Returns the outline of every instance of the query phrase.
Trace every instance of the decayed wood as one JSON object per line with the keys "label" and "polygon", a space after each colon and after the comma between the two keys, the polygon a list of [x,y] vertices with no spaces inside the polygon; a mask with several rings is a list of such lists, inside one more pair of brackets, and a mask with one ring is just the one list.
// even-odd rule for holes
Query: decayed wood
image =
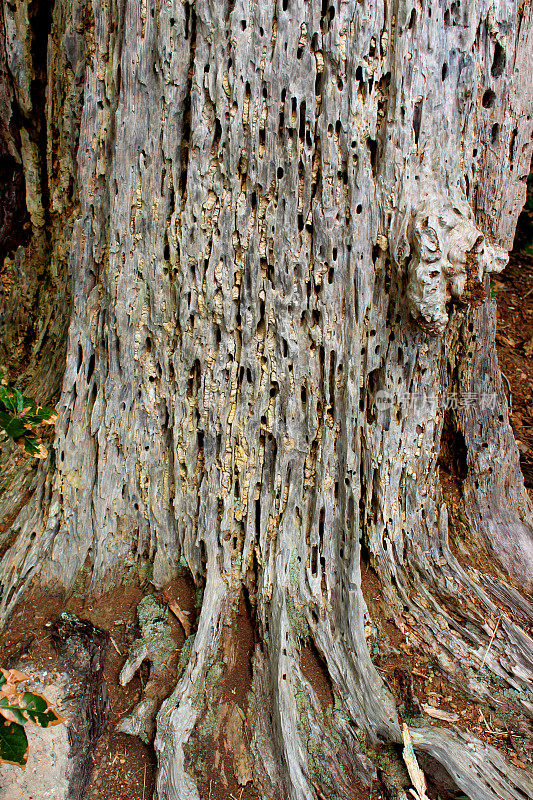
{"label": "decayed wood", "polygon": [[413,787],[410,791],[416,800],[427,800],[426,792],[427,788],[424,773],[420,768],[416,759],[408,726],[404,723],[402,726],[402,733],[404,745],[403,752],[403,758],[406,764],[407,768]]}
{"label": "decayed wood", "polygon": [[[519,625],[502,616],[501,633],[487,649],[493,629],[480,614],[495,621],[504,609],[526,601],[458,565],[448,543],[448,516],[437,471],[445,392],[468,394],[451,417],[466,446],[465,506],[474,542],[481,541],[524,586],[533,574],[531,507],[522,482],[494,349],[495,308],[488,298],[488,274],[503,267],[523,198],[531,151],[531,86],[527,79],[533,13],[529,4],[475,0],[469,3],[361,2],[183,2],[55,0],[48,47],[46,187],[34,129],[24,124],[21,138],[33,248],[45,227],[60,321],[43,326],[43,348],[58,355],[66,301],[57,299],[68,257],[72,297],[65,369],[53,458],[36,476],[34,500],[17,519],[18,538],[1,561],[0,576],[4,619],[33,578],[47,588],[69,588],[90,562],[91,591],[100,593],[153,565],[153,582],[163,587],[184,564],[198,584],[205,582],[203,603],[188,665],[158,717],[159,798],[199,798],[185,758],[221,673],[220,648],[244,584],[256,612],[258,641],[253,659],[256,702],[251,733],[254,780],[264,796],[314,800],[322,790],[348,792],[340,759],[369,781],[376,772],[356,733],[374,743],[403,741],[394,700],[372,663],[364,632],[368,613],[361,590],[361,541],[379,577],[392,618],[410,613],[413,640],[430,648],[455,683],[460,675],[471,698],[487,696],[486,669],[520,692],[533,675],[533,644]],[[531,783],[472,737],[433,729],[411,731],[414,748],[439,760],[472,800],[524,797]],[[4,5],[6,55],[18,108],[36,113],[28,83],[36,66],[26,22],[29,4]],[[328,720],[300,665],[300,644],[311,639],[325,664],[336,701]],[[17,255],[28,271],[30,247]]]}

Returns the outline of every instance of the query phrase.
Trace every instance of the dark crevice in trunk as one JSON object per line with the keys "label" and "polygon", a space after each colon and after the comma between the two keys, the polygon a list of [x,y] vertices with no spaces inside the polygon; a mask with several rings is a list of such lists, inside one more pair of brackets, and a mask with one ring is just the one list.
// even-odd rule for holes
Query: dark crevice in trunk
{"label": "dark crevice in trunk", "polygon": [[27,243],[29,236],[29,216],[26,209],[24,172],[20,156],[20,143],[19,126],[16,119],[16,108],[12,100],[13,93],[11,76],[7,70],[5,47],[5,29],[3,13],[0,7],[0,78],[4,84],[1,91],[5,104],[4,111],[10,116],[0,117],[0,271],[3,270],[4,259],[9,252]]}
{"label": "dark crevice in trunk", "polygon": [[[527,182],[526,202],[518,219],[509,265],[501,276],[502,277],[512,271],[515,260],[519,259],[521,269],[527,270],[529,265],[533,263],[531,258],[533,239],[533,160],[530,166]],[[510,420],[516,440],[526,440],[520,448],[520,465],[526,488],[533,489],[533,436],[531,436],[532,429],[523,426],[516,428],[514,421],[516,410],[516,400],[513,414],[512,400],[510,407]],[[533,307],[533,295],[529,289],[524,295],[521,309],[521,313],[530,314]],[[497,57],[502,58],[501,47],[497,43],[494,58],[496,63]],[[506,373],[507,367],[503,363],[502,370]],[[499,321],[497,330],[501,330],[501,325]],[[505,52],[503,58],[505,62]]]}
{"label": "dark crevice in trunk", "polygon": [[47,65],[47,59],[48,39],[51,32],[54,3],[47,0],[35,0],[30,7],[32,34],[32,43],[34,75],[31,86],[31,94],[33,110],[32,129],[32,136],[38,144],[40,159],[39,165],[40,169],[41,194],[46,228],[50,222],[50,203],[47,162],[47,131],[46,108],[46,91],[48,78]]}
{"label": "dark crevice in trunk", "polygon": [[4,131],[0,131],[0,268],[2,272],[5,258],[9,253],[26,244],[29,239],[29,216],[26,208],[24,175],[21,163],[17,163],[13,156],[8,151]]}
{"label": "dark crevice in trunk", "polygon": [[194,6],[187,3],[185,5],[185,38],[190,40],[190,53],[189,70],[183,108],[183,126],[181,148],[181,169],[179,189],[181,196],[181,209],[184,209],[187,197],[187,185],[188,165],[191,131],[191,105],[192,83],[196,44],[196,12]]}
{"label": "dark crevice in trunk", "polygon": [[438,463],[439,468],[444,471],[456,481],[461,482],[466,478],[467,472],[467,449],[464,437],[457,425],[451,410],[447,409],[445,412],[440,444]]}
{"label": "dark crevice in trunk", "polygon": [[300,647],[300,665],[303,675],[311,685],[324,711],[329,707],[333,707],[335,703],[332,681],[325,663],[312,640],[308,640]]}
{"label": "dark crevice in trunk", "polygon": [[438,761],[427,754],[420,752],[417,756],[419,763],[426,777],[430,797],[436,796],[441,800],[467,800],[467,796],[461,791],[449,773]]}

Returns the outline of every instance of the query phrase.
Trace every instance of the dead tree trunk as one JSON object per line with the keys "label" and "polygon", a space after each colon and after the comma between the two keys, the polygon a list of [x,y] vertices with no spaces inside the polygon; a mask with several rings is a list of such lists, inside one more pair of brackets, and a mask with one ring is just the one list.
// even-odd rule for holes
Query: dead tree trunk
{"label": "dead tree trunk", "polygon": [[[376,774],[375,747],[402,741],[395,700],[370,659],[373,633],[394,621],[410,644],[433,654],[457,692],[475,700],[495,693],[495,681],[513,690],[517,709],[531,717],[533,705],[526,689],[533,674],[532,609],[525,595],[533,586],[532,506],[524,488],[495,353],[495,305],[490,296],[489,273],[503,269],[523,200],[531,150],[532,5],[523,2],[382,0],[342,2],[182,0],[113,0],[109,3],[57,0],[47,20],[45,2],[4,1],[5,83],[0,110],[13,163],[24,178],[29,240],[8,248],[8,267],[30,287],[22,300],[4,291],[5,324],[39,305],[38,326],[27,355],[33,378],[62,374],[63,323],[72,297],[63,384],[53,454],[34,479],[33,496],[13,525],[17,534],[0,567],[4,619],[31,580],[67,592],[85,571],[95,594],[149,571],[160,587],[185,567],[204,591],[199,624],[184,673],[159,715],[156,747],[159,757],[158,799],[198,799],[190,756],[232,664],[232,620],[244,589],[255,625],[249,707],[238,736],[251,742],[247,771],[264,798],[351,797],[356,778],[370,783]],[[426,725],[411,730],[415,751],[443,764],[457,786],[472,800],[521,799],[532,794],[531,779],[467,732]],[[305,649],[327,675],[332,703],[323,709],[301,655]],[[361,559],[379,578],[383,620],[362,594]],[[461,508],[448,510],[438,463],[459,490]],[[40,246],[40,273],[31,258]]]}

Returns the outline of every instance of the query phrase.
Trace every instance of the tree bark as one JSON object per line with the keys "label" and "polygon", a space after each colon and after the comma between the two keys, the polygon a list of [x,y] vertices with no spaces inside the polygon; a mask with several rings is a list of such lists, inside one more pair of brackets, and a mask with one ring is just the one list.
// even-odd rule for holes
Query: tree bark
{"label": "tree bark", "polygon": [[[533,673],[532,610],[533,542],[531,503],[523,484],[495,352],[495,304],[490,298],[489,273],[503,269],[522,203],[531,155],[531,63],[533,14],[530,3],[508,2],[272,2],[113,0],[109,4],[57,0],[47,21],[44,2],[4,3],[4,62],[11,81],[0,106],[5,130],[16,117],[19,134],[11,148],[22,164],[30,237],[9,257],[28,287],[23,299],[3,293],[5,327],[16,313],[22,331],[32,315],[39,321],[27,358],[27,379],[50,391],[64,371],[53,452],[33,480],[33,496],[13,524],[17,537],[1,561],[2,615],[6,618],[32,580],[47,590],[68,590],[88,571],[91,594],[148,574],[161,587],[185,567],[204,590],[199,623],[185,671],[157,718],[158,798],[200,798],[189,767],[189,749],[230,667],[234,617],[243,590],[251,607],[256,635],[248,726],[254,784],[264,798],[350,797],[350,774],[371,782],[377,773],[369,744],[402,742],[396,703],[371,660],[366,630],[372,621],[362,593],[361,559],[377,574],[388,613],[412,644],[430,650],[458,691],[475,700],[491,695],[495,676],[514,691],[522,714],[533,715],[526,691]],[[533,793],[531,778],[468,733],[428,726],[411,728],[415,752],[439,762],[471,800],[520,799]],[[325,667],[334,703],[326,715],[301,664],[305,645]],[[466,538],[459,543],[458,520],[448,511],[438,463],[461,485]],[[490,571],[477,569],[479,552],[491,555]],[[43,56],[41,24],[50,28]],[[498,618],[502,639],[492,636]]]}

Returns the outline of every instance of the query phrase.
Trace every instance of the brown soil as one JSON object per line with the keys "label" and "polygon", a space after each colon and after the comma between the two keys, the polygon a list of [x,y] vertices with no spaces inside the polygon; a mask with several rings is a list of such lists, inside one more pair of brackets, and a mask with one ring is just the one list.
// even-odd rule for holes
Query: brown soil
{"label": "brown soil", "polygon": [[[142,669],[126,688],[119,685],[118,677],[136,632],[136,608],[144,593],[160,597],[156,591],[121,587],[97,600],[86,602],[79,598],[46,597],[30,592],[20,604],[0,638],[3,665],[15,661],[22,666],[26,661],[49,670],[61,670],[61,665],[50,641],[50,625],[64,610],[92,623],[109,634],[110,644],[106,653],[104,675],[109,701],[109,715],[107,727],[99,740],[93,755],[94,768],[84,797],[102,800],[147,800],[152,797],[154,789],[156,761],[153,749],[143,744],[137,737],[115,732],[115,724],[135,707],[147,678],[147,669]],[[191,612],[190,620],[194,620],[194,594],[186,578],[179,578],[168,588],[182,609]],[[169,613],[169,620],[177,645],[181,647],[185,638],[180,623]]]}
{"label": "brown soil", "polygon": [[323,711],[325,712],[328,706],[334,706],[334,696],[331,683],[326,666],[312,643],[308,642],[300,647],[300,665],[303,675],[312,687],[321,705]]}
{"label": "brown soil", "polygon": [[498,326],[496,339],[499,363],[507,384],[511,423],[514,431],[521,457],[521,465],[527,487],[533,491],[533,258],[522,252],[516,252],[511,255],[509,266],[496,279],[495,286],[498,309]]}

